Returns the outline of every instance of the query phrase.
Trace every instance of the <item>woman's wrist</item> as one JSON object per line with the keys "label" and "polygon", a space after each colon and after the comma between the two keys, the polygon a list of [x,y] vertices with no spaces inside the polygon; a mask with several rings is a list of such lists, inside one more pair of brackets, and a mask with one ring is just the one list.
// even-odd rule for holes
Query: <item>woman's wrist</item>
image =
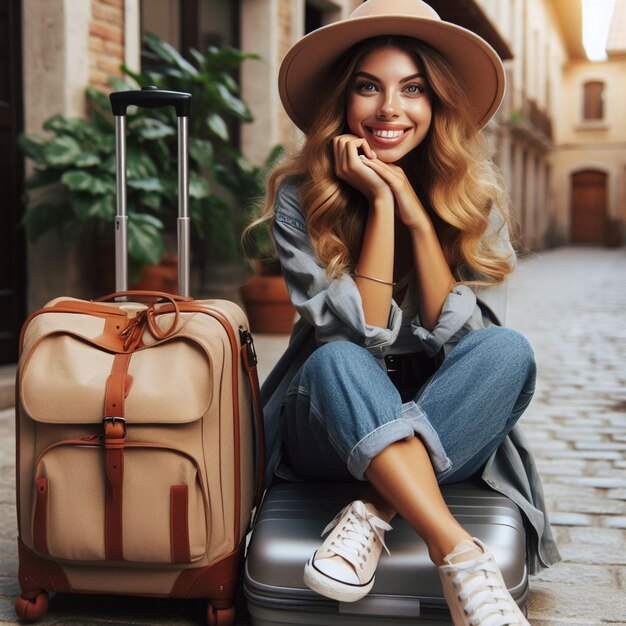
{"label": "woman's wrist", "polygon": [[425,213],[407,226],[411,237],[414,241],[418,241],[422,240],[426,237],[436,236],[436,232],[433,224],[429,217]]}
{"label": "woman's wrist", "polygon": [[393,211],[394,207],[394,197],[391,191],[389,190],[376,195],[370,199],[370,206],[371,210],[377,213]]}

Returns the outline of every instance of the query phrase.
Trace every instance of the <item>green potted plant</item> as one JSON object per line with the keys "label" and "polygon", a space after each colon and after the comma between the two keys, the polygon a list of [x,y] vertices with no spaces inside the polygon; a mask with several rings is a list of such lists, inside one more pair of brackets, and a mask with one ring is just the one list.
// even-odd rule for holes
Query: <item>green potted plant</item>
{"label": "green potted plant", "polygon": [[[195,257],[202,272],[202,248],[213,250],[224,258],[235,259],[239,253],[235,212],[215,183],[216,173],[239,155],[235,149],[225,150],[229,137],[229,124],[251,121],[250,111],[238,96],[238,86],[231,76],[246,59],[254,58],[230,48],[208,48],[205,53],[191,50],[198,67],[186,61],[173,47],[149,34],[145,43],[152,52],[154,69],[138,75],[123,67],[125,79],[109,79],[114,90],[136,89],[147,84],[192,93],[192,114],[189,127],[190,211]],[[82,240],[113,243],[112,225],[115,212],[115,155],[114,124],[106,94],[87,88],[89,111],[88,119],[72,119],[62,116],[53,116],[44,125],[48,138],[25,134],[19,139],[25,155],[34,161],[34,170],[26,183],[31,202],[23,220],[27,235],[32,242],[51,230],[57,230],[65,240]],[[157,264],[168,251],[167,241],[175,229],[175,204],[177,192],[176,119],[172,109],[128,111],[127,163],[129,220],[129,256],[135,279],[144,267]],[[86,262],[96,275],[107,274],[94,262]],[[97,254],[95,259],[113,259],[112,251]],[[95,286],[98,291],[112,289],[112,284]],[[97,248],[89,242],[88,250]]]}
{"label": "green potted plant", "polygon": [[[113,123],[99,112],[104,95],[88,88],[87,97],[95,110],[88,120],[72,119],[59,115],[47,119],[43,127],[49,134],[47,138],[24,134],[19,139],[24,154],[34,162],[34,171],[25,183],[32,202],[24,216],[24,225],[29,240],[35,241],[48,231],[56,229],[65,241],[79,240],[83,242],[101,241],[112,245],[113,235],[112,226],[115,213],[115,144]],[[163,138],[174,130],[156,123],[145,116],[136,116],[129,125],[128,176],[128,202],[134,209],[129,216],[129,256],[135,268],[158,262],[164,252],[163,224],[152,209],[161,204],[166,191],[157,175],[156,159],[164,149]],[[106,254],[97,254],[87,265],[102,275],[102,267],[98,267],[98,257],[106,258]],[[111,282],[97,287],[113,288]]]}

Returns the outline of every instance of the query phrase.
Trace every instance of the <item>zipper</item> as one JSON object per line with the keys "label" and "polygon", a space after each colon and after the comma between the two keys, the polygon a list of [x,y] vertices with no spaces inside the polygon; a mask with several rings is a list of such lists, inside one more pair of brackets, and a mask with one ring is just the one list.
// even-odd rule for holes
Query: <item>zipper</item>
{"label": "zipper", "polygon": [[242,326],[239,326],[239,331],[241,344],[245,344],[247,347],[248,355],[248,359],[250,363],[256,365],[258,362],[257,354],[256,352],[252,335],[249,331]]}

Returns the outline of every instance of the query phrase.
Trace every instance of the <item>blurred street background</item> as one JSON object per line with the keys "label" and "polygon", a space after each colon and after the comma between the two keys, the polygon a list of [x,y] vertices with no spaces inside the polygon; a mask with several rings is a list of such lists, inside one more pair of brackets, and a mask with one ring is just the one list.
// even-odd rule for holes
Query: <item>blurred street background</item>
{"label": "blurred street background", "polygon": [[[197,298],[220,297],[241,303],[252,322],[263,378],[285,348],[293,318],[280,273],[267,264],[244,262],[240,239],[243,227],[255,216],[268,169],[301,138],[280,105],[276,87],[279,64],[289,47],[305,33],[347,16],[362,0],[0,0],[0,386],[0,624],[15,624],[13,597],[18,592],[15,538],[13,388],[20,327],[27,315],[59,295],[88,299],[113,291],[114,138],[107,94],[148,84],[193,93],[190,127],[190,172],[192,232],[192,293]],[[626,0],[426,0],[446,19],[482,35],[505,61],[508,89],[501,109],[484,131],[509,191],[519,267],[511,282],[507,324],[527,334],[536,352],[539,368],[538,393],[522,420],[537,457],[564,562],[532,579],[528,613],[533,626],[626,624],[626,114]],[[131,286],[176,291],[175,252],[176,122],[170,112],[128,111]],[[162,601],[56,598],[42,624],[201,624],[202,606]],[[263,257],[269,250],[266,236],[252,239],[248,253]]]}

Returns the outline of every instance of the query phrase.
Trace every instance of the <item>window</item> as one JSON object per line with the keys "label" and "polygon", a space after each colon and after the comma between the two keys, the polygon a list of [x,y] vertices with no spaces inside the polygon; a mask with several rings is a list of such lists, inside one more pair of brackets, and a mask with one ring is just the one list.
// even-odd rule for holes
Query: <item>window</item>
{"label": "window", "polygon": [[604,83],[599,81],[588,81],[583,86],[583,120],[587,121],[600,120],[604,119],[604,101],[603,97],[604,93]]}
{"label": "window", "polygon": [[[222,46],[227,45],[239,47],[239,2],[228,0],[142,0],[141,8],[142,32],[151,32],[172,45],[190,59],[187,52],[191,47],[204,51],[209,45]],[[144,51],[143,65],[150,62]]]}

